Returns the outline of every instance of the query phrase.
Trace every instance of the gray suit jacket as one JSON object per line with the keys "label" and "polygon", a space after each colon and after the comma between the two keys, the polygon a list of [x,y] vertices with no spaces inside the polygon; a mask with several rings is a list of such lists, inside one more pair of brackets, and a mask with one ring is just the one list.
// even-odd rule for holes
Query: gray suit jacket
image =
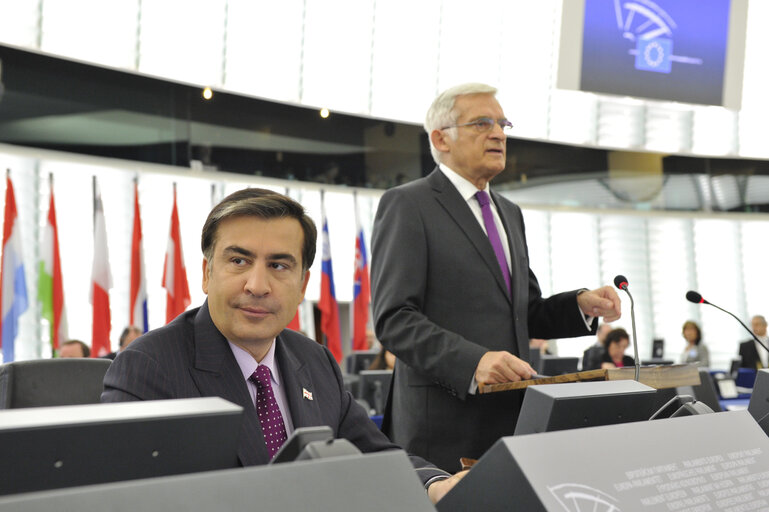
{"label": "gray suit jacket", "polygon": [[513,435],[523,392],[506,392],[471,396],[468,391],[480,358],[488,351],[508,351],[526,360],[529,356],[528,341],[530,337],[547,339],[590,334],[576,304],[576,290],[543,299],[536,278],[530,268],[521,211],[517,206],[492,191],[491,195],[507,232],[511,259],[512,297],[508,292],[489,240],[461,195],[441,171],[437,169],[429,176],[390,190],[384,194],[379,204],[372,236],[372,295],[376,334],[383,344],[397,356],[391,398],[391,415],[385,419],[387,433],[394,442],[450,471],[459,469],[459,457],[479,458],[500,436]]}
{"label": "gray suit jacket", "polygon": [[[212,322],[206,302],[199,308],[188,311],[166,326],[152,331],[137,339],[118,355],[105,376],[102,402],[167,399],[217,396],[244,407],[244,416],[238,449],[238,459],[243,466],[266,464],[269,459],[257,413],[238,365],[226,340]],[[365,411],[344,389],[340,370],[329,351],[315,342],[291,330],[284,330],[276,339],[276,358],[286,390],[287,401],[294,427],[329,425],[335,437],[348,439],[364,453],[397,448],[377,428]],[[411,459],[423,482],[444,473],[416,456]],[[313,393],[313,400],[303,399],[303,388]]]}

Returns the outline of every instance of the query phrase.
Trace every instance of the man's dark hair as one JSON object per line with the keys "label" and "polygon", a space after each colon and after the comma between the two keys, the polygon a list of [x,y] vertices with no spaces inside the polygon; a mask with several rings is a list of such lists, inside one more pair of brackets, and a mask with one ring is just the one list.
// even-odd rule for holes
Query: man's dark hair
{"label": "man's dark hair", "polygon": [[83,355],[86,358],[90,357],[91,351],[87,344],[82,341],[76,339],[73,339],[62,342],[62,346],[67,345],[80,345]]}
{"label": "man's dark hair", "polygon": [[628,339],[629,341],[629,336],[626,330],[622,328],[616,328],[609,332],[604,340],[604,345],[608,348],[611,343],[617,343],[624,339]]}
{"label": "man's dark hair", "polygon": [[142,332],[140,328],[136,326],[130,325],[125,328],[122,332],[119,338],[119,345],[122,349],[126,340],[130,332],[137,332],[141,336]]}
{"label": "man's dark hair", "polygon": [[201,248],[205,258],[211,263],[216,240],[216,236],[219,223],[223,220],[236,217],[257,217],[262,219],[291,218],[295,219],[300,223],[304,236],[302,251],[302,268],[304,272],[310,268],[314,260],[316,249],[317,230],[313,221],[306,213],[304,208],[301,204],[286,196],[273,191],[259,188],[247,188],[233,193],[222,200],[209,214],[203,227],[201,239]]}

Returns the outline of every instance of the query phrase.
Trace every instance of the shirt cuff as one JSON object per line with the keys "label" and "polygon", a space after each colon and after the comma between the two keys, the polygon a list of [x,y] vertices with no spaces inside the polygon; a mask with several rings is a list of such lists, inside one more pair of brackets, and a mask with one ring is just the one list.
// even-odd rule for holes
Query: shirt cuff
{"label": "shirt cuff", "polygon": [[[595,318],[595,317],[583,313],[577,304],[578,313],[583,319],[585,323],[588,333],[591,331],[591,326]],[[576,295],[577,296],[584,292],[589,291],[585,288],[577,290]]]}
{"label": "shirt cuff", "polygon": [[430,487],[429,486],[438,481],[447,479],[451,476],[447,474],[445,475],[437,475],[429,479],[424,485],[424,489],[426,490]]}

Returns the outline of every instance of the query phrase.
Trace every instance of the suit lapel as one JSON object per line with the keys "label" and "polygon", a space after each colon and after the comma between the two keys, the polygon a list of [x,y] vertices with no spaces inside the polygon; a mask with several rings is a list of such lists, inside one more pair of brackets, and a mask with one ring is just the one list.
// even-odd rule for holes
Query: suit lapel
{"label": "suit lapel", "polygon": [[263,464],[270,461],[255,406],[249,393],[241,371],[232,353],[227,341],[214,325],[209,313],[206,300],[194,319],[195,357],[194,368],[190,370],[193,378],[202,396],[219,396],[244,408],[244,414],[241,435],[246,437],[239,445],[238,456],[241,463],[245,466],[250,465]]}
{"label": "suit lapel", "polygon": [[280,373],[285,392],[289,410],[294,428],[323,425],[323,421],[316,397],[316,389],[312,381],[309,370],[305,362],[300,359],[301,355],[296,352],[286,336],[280,335],[276,338],[276,358],[280,369]]}
{"label": "suit lapel", "polygon": [[[511,301],[503,275],[488,237],[484,232],[466,202],[443,172],[436,168],[426,179],[435,193],[435,198],[464,233],[473,245],[492,274],[498,286],[508,300]],[[513,254],[511,251],[511,259]]]}

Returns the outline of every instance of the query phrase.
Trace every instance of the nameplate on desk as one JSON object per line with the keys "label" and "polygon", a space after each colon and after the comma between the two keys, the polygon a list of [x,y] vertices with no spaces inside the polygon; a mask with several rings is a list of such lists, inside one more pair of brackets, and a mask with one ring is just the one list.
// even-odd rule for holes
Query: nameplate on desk
{"label": "nameplate on desk", "polygon": [[769,440],[747,411],[700,415],[502,438],[478,460],[467,475],[437,506],[439,511],[482,510],[486,512],[509,510],[514,502],[517,510],[537,511],[554,510],[571,512],[600,510],[620,512],[634,511],[769,510]]}
{"label": "nameplate on desk", "polygon": [[[522,389],[532,385],[610,380],[633,380],[635,371],[634,367],[591,370],[557,376],[494,384],[479,384],[479,394]],[[690,385],[700,385],[700,379],[697,366],[691,364],[677,364],[679,365],[648,366],[640,367],[640,382],[655,389],[664,389]]]}

